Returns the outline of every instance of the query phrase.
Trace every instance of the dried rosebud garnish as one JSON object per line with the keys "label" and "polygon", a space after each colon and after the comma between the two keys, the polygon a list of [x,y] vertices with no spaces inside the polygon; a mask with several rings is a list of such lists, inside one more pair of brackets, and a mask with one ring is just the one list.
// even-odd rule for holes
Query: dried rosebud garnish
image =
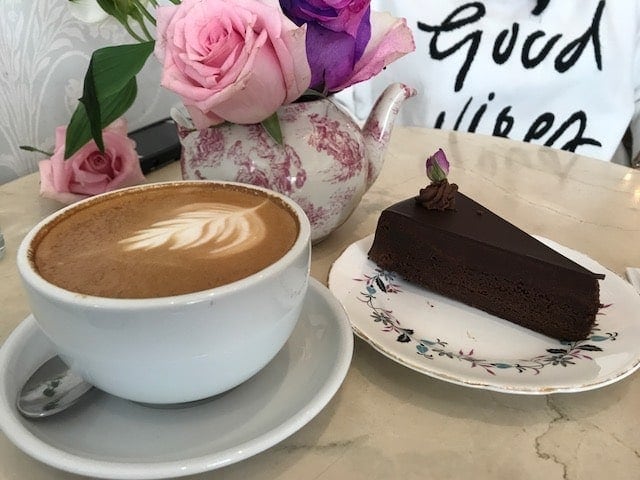
{"label": "dried rosebud garnish", "polygon": [[431,183],[424,188],[420,190],[419,195],[415,197],[416,202],[429,210],[455,210],[455,199],[458,188],[456,184],[449,184],[447,177],[449,170],[449,163],[443,150],[439,149],[426,160],[426,173]]}
{"label": "dried rosebud garnish", "polygon": [[434,183],[440,182],[446,179],[449,172],[449,163],[443,150],[439,148],[435,153],[426,160],[426,173],[429,179]]}

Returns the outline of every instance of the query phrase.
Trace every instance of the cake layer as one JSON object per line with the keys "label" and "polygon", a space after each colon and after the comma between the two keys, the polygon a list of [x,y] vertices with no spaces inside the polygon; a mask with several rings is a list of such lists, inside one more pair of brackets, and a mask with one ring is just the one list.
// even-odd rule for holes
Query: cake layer
{"label": "cake layer", "polygon": [[605,276],[595,274],[560,254],[459,192],[456,197],[456,210],[435,211],[424,208],[411,198],[390,207],[381,214],[369,257],[384,269],[397,272],[407,280],[540,333],[563,340],[577,340],[587,337],[592,328],[599,305],[599,285],[597,279]]}

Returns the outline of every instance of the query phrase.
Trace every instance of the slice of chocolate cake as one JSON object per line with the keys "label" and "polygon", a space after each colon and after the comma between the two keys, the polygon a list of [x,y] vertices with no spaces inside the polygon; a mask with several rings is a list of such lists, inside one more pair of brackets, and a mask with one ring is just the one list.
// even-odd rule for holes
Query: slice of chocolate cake
{"label": "slice of chocolate cake", "polygon": [[577,340],[587,338],[592,328],[600,305],[598,279],[603,279],[605,275],[594,273],[575,263],[459,192],[456,186],[447,184],[446,177],[421,190],[420,197],[407,199],[384,210],[380,216],[369,256],[379,267],[399,274],[409,281],[540,333],[561,340]]}

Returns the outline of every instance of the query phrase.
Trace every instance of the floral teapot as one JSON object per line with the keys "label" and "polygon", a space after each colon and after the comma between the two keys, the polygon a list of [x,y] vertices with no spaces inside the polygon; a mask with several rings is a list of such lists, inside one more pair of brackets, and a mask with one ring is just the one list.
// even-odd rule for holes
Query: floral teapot
{"label": "floral teapot", "polygon": [[363,195],[378,177],[396,116],[404,100],[416,94],[415,90],[398,82],[387,87],[377,101],[362,128],[343,110],[328,98],[285,105],[278,110],[284,145],[277,144],[260,124],[242,125],[227,123],[198,131],[186,116],[174,109],[171,114],[178,125],[178,132],[182,146],[181,166],[183,180],[203,179],[233,181],[262,186],[289,196],[301,206],[309,218],[312,229],[311,242],[316,243],[325,238],[348,218],[359,203]]}

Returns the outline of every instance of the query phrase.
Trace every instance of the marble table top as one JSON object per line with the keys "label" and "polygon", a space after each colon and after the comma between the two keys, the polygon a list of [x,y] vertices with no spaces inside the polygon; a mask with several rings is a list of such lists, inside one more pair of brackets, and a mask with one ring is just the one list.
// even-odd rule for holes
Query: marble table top
{"label": "marble table top", "polygon": [[[189,478],[260,479],[390,479],[394,478],[553,479],[586,479],[593,478],[638,479],[640,474],[640,430],[637,418],[640,401],[640,375],[634,374],[610,386],[582,393],[529,396],[505,394],[455,385],[420,374],[387,358],[356,338],[353,361],[343,385],[322,412],[294,435],[260,454],[230,466]],[[328,238],[313,248],[312,275],[325,284],[332,263],[348,245],[372,233],[379,213],[386,206],[413,194],[425,184],[424,159],[441,146],[452,162],[450,177],[465,193],[532,234],[540,235],[586,254],[622,277],[627,266],[640,266],[640,171],[567,153],[491,137],[434,130],[398,127],[394,131],[382,173],[349,220]],[[7,242],[5,258],[0,261],[0,344],[30,312],[19,282],[14,259],[19,241],[37,221],[61,206],[38,196],[38,175],[34,174],[0,186],[0,228]],[[50,468],[24,454],[0,432],[0,479],[68,479],[80,477]],[[149,181],[179,179],[179,167],[176,163],[148,176]]]}

